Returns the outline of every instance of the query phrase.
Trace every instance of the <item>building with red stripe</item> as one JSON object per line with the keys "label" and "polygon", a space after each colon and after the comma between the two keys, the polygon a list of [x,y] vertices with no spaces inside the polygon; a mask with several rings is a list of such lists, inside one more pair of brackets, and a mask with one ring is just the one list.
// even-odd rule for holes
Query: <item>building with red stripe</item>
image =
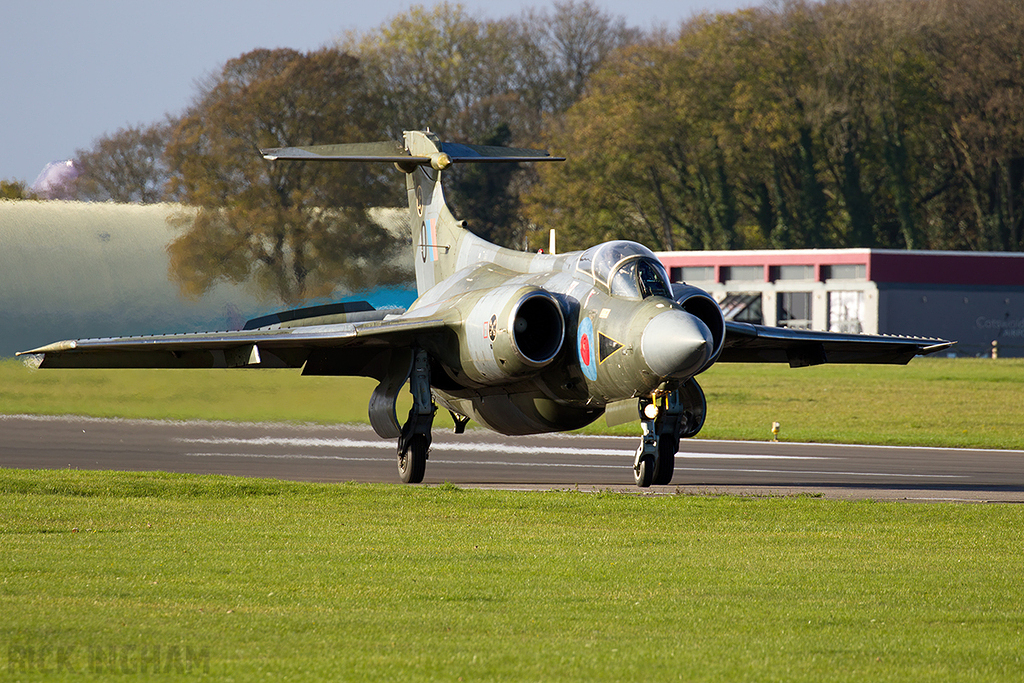
{"label": "building with red stripe", "polygon": [[674,282],[684,281],[709,291],[720,303],[727,318],[775,326],[862,333],[931,336],[959,341],[951,352],[965,356],[990,356],[995,341],[1000,356],[1024,356],[1024,253],[908,251],[869,249],[839,249],[835,250],[790,250],[663,252],[658,254]]}

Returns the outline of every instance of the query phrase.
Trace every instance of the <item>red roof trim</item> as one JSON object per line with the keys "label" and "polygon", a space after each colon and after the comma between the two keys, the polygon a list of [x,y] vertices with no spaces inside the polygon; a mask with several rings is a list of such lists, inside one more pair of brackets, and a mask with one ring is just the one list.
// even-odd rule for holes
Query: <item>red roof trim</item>
{"label": "red roof trim", "polygon": [[761,266],[765,268],[787,265],[814,265],[816,276],[820,277],[822,266],[835,265],[862,264],[866,266],[867,280],[876,282],[922,284],[946,284],[970,286],[1024,286],[1024,254],[996,252],[940,252],[852,249],[848,250],[789,250],[690,252],[664,252],[657,254],[666,267],[697,266],[713,266],[717,277],[722,266]]}

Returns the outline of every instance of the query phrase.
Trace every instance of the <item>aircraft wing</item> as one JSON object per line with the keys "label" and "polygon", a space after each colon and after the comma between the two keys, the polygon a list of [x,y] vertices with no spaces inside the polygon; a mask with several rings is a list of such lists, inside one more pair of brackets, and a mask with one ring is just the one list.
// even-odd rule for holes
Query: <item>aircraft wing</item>
{"label": "aircraft wing", "polygon": [[41,368],[223,368],[242,367],[273,368],[304,367],[304,374],[383,376],[390,351],[409,347],[415,339],[424,335],[441,332],[446,326],[440,318],[393,316],[388,319],[351,323],[318,324],[284,327],[279,324],[250,330],[185,334],[139,336],[61,341],[17,354],[22,355],[42,355]]}
{"label": "aircraft wing", "polygon": [[937,339],[880,335],[861,335],[772,327],[726,320],[726,333],[723,349],[717,362],[746,362],[789,363],[792,368],[831,363],[905,364],[918,355],[926,355],[950,347],[954,342]]}

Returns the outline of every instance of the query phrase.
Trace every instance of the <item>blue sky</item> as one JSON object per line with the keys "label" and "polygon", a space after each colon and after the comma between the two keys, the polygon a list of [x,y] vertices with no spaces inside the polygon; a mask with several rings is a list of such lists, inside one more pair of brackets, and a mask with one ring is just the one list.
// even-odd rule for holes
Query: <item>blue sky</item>
{"label": "blue sky", "polygon": [[[305,51],[328,44],[348,30],[370,30],[417,3],[395,0],[356,2],[349,0],[292,0],[286,3],[268,0],[22,0],[17,4],[7,3],[0,15],[0,179],[16,179],[32,183],[48,162],[72,158],[77,149],[89,148],[97,137],[130,124],[150,123],[183,110],[195,93],[195,83],[221,66],[227,60],[257,47],[289,47]],[[728,11],[761,3],[746,0],[594,0],[597,6],[637,27],[672,26],[700,11]],[[517,14],[524,8],[549,6],[551,2],[510,0],[500,3],[466,0],[462,4],[471,13],[494,17]]]}

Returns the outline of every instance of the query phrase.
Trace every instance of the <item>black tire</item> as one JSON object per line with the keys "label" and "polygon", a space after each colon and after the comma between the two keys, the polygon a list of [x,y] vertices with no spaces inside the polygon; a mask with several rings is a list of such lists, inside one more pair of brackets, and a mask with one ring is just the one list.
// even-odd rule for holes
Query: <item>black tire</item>
{"label": "black tire", "polygon": [[680,399],[686,407],[683,413],[679,437],[684,438],[690,438],[699,433],[705,421],[707,412],[707,404],[705,394],[697,382],[691,378],[680,389]]}
{"label": "black tire", "polygon": [[421,483],[424,477],[428,448],[426,436],[422,434],[414,434],[410,439],[406,453],[398,455],[398,467],[401,480],[404,483],[414,484]]}
{"label": "black tire", "polygon": [[656,470],[653,477],[653,485],[666,485],[670,484],[674,474],[674,466],[675,456],[677,449],[677,441],[670,436],[665,435],[659,438],[659,442],[658,446],[659,454]]}
{"label": "black tire", "polygon": [[655,471],[655,460],[653,456],[649,455],[645,455],[640,458],[638,466],[634,470],[636,486],[643,488],[649,488],[653,482]]}

